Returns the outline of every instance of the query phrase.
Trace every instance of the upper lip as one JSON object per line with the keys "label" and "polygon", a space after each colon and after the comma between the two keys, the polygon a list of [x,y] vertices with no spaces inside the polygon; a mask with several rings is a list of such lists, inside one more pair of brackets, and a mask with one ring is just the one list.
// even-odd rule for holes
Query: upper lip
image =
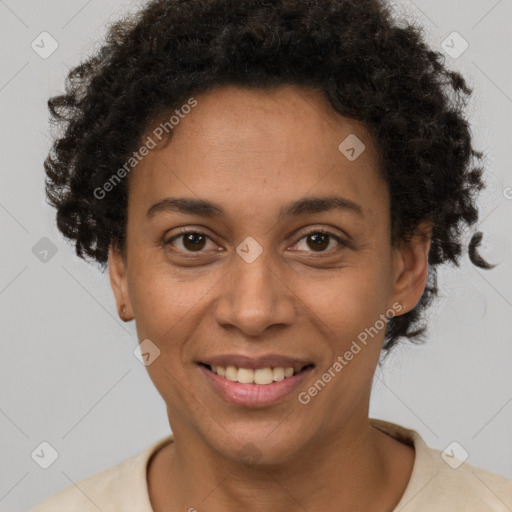
{"label": "upper lip", "polygon": [[238,354],[228,354],[209,357],[201,360],[198,362],[212,366],[234,366],[238,368],[246,368],[251,369],[281,367],[293,367],[296,372],[300,371],[303,367],[314,363],[308,360],[274,354],[269,354],[256,357]]}

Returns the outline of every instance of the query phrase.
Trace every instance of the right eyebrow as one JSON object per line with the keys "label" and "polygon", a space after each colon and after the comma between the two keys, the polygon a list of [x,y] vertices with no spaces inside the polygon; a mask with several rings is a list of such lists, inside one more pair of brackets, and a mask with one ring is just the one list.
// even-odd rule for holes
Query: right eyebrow
{"label": "right eyebrow", "polygon": [[173,198],[169,197],[161,200],[151,206],[146,213],[146,217],[150,219],[156,215],[157,213],[170,211],[175,212],[210,217],[214,217],[225,218],[226,215],[224,210],[221,206],[209,201],[200,199],[188,198]]}

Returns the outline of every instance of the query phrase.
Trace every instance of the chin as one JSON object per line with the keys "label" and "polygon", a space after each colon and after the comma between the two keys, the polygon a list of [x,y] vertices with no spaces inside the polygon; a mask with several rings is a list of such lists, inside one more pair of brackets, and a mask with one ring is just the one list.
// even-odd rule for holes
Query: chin
{"label": "chin", "polygon": [[[279,423],[270,422],[266,421],[266,427],[255,429],[253,423],[244,428],[240,423],[232,429],[223,429],[220,437],[206,440],[214,450],[233,462],[249,466],[272,466],[290,463],[294,460],[300,447],[308,442],[304,433],[298,431],[290,432],[290,427],[279,429]],[[285,427],[282,422],[280,426]]]}

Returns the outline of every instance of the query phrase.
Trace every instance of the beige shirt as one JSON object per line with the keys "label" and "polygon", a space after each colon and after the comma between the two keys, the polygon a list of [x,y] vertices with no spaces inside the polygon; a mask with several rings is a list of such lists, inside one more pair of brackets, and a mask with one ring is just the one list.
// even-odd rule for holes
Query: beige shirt
{"label": "beige shirt", "polygon": [[[370,418],[370,423],[375,427],[408,444],[415,445],[415,460],[410,480],[403,496],[393,512],[512,512],[512,481],[494,473],[462,463],[452,456],[457,450],[449,450],[442,458],[441,451],[428,447],[416,431],[382,420]],[[122,512],[153,512],[149,498],[146,475],[148,460],[159,448],[174,441],[171,435],[154,443],[141,453],[64,489],[44,501],[29,512]]]}

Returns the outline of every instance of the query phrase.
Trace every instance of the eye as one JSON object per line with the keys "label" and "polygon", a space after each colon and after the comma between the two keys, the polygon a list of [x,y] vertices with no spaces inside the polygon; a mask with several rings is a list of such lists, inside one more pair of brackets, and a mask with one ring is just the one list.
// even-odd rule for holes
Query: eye
{"label": "eye", "polygon": [[[188,231],[183,231],[167,240],[164,245],[172,245],[178,249],[182,251],[189,252],[201,252],[207,244],[207,240],[211,240],[206,234],[197,231],[187,230]],[[175,243],[176,241],[180,240],[181,238],[181,242]]]}
{"label": "eye", "polygon": [[[325,250],[330,247],[333,240],[340,246],[344,246],[346,245],[340,237],[331,232],[320,229],[316,229],[307,233],[295,244],[296,250],[308,250],[308,248],[312,249],[312,252],[329,252]],[[306,249],[300,247],[302,240],[305,240]]]}

